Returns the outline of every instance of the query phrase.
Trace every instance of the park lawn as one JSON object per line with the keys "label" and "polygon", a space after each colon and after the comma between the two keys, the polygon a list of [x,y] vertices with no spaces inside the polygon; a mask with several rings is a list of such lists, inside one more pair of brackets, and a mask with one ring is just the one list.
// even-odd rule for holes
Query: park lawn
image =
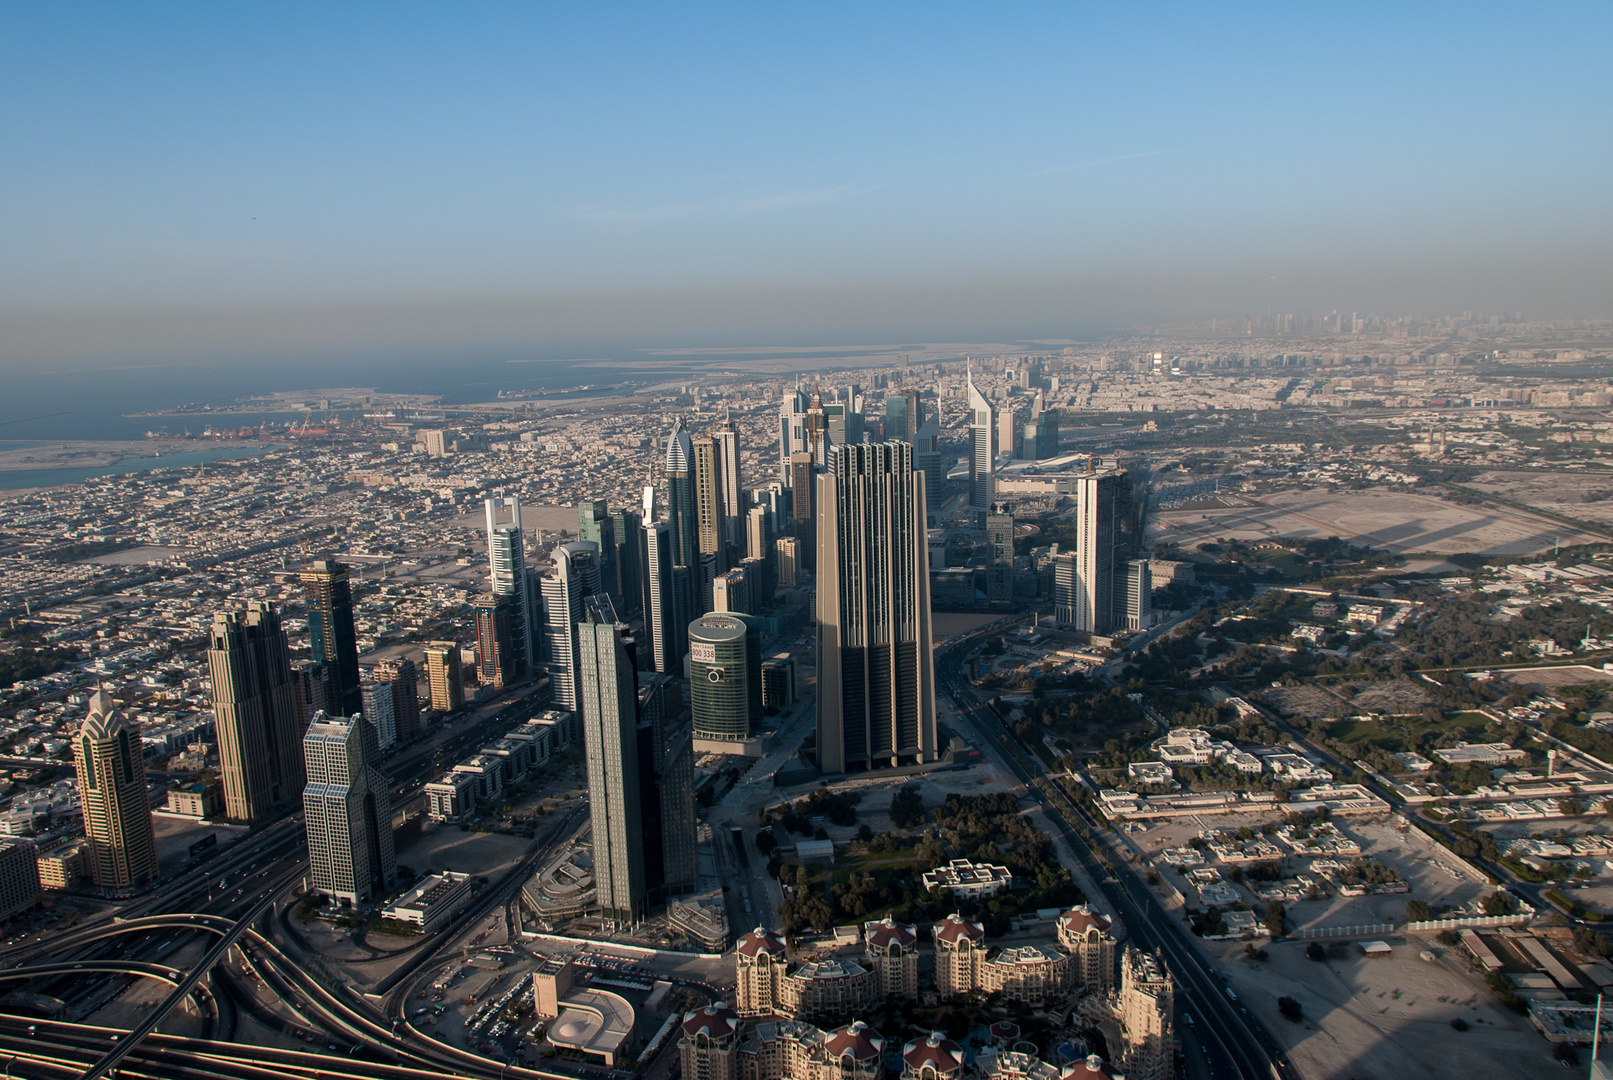
{"label": "park lawn", "polygon": [[1482,736],[1490,723],[1489,717],[1469,711],[1434,722],[1419,718],[1398,717],[1375,721],[1338,720],[1329,726],[1329,736],[1352,746],[1371,745],[1391,753],[1403,751],[1425,733],[1441,734],[1456,733],[1469,740]]}

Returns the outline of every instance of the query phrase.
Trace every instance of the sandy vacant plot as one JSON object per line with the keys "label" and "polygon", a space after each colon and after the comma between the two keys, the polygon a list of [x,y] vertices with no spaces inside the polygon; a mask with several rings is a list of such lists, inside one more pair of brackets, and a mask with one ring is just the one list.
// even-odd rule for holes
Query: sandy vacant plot
{"label": "sandy vacant plot", "polygon": [[[1308,1080],[1447,1080],[1452,1077],[1546,1078],[1564,1075],[1550,1056],[1551,1045],[1522,1019],[1502,1009],[1466,970],[1462,957],[1448,953],[1431,962],[1418,959],[1419,952],[1434,946],[1414,938],[1391,937],[1392,957],[1369,960],[1352,947],[1348,958],[1318,962],[1305,959],[1305,942],[1285,941],[1269,946],[1266,963],[1239,959],[1241,943],[1221,943],[1211,951],[1247,1005],[1287,1047],[1300,1075]],[[1284,995],[1300,1001],[1305,1017],[1298,1025],[1280,1017],[1276,1003]],[[1452,1018],[1461,1017],[1471,1027],[1462,1033],[1449,1026]]]}
{"label": "sandy vacant plot", "polygon": [[1599,539],[1522,512],[1460,506],[1435,496],[1382,489],[1335,492],[1318,489],[1282,491],[1262,497],[1256,507],[1220,510],[1160,511],[1153,526],[1159,536],[1185,545],[1219,537],[1243,539],[1339,537],[1394,551],[1412,551],[1448,554],[1471,552],[1494,554],[1527,554],[1545,550],[1557,543],[1576,544]]}
{"label": "sandy vacant plot", "polygon": [[1587,665],[1578,664],[1553,667],[1503,669],[1502,676],[1511,682],[1549,692],[1563,687],[1592,682],[1613,682],[1613,673]]}
{"label": "sandy vacant plot", "polygon": [[1586,521],[1613,524],[1613,478],[1603,473],[1576,472],[1494,472],[1482,474],[1466,486]]}

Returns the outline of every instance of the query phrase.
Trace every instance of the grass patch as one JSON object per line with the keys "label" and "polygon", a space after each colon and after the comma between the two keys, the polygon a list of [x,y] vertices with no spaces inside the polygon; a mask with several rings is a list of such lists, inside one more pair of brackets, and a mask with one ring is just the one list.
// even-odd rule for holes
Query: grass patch
{"label": "grass patch", "polygon": [[1425,735],[1432,735],[1436,738],[1452,732],[1468,742],[1483,736],[1490,723],[1490,719],[1482,714],[1467,712],[1437,721],[1402,716],[1373,721],[1340,720],[1330,723],[1327,736],[1350,746],[1373,746],[1390,753],[1401,752],[1414,745]]}

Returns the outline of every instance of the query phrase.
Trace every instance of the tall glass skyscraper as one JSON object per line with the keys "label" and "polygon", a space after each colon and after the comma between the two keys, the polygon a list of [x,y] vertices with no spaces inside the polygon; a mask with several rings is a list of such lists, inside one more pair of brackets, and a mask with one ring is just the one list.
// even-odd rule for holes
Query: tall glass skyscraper
{"label": "tall glass skyscraper", "polygon": [[[530,609],[526,567],[524,559],[524,536],[521,507],[519,498],[489,498],[485,503],[491,591],[494,595],[508,596],[510,600],[511,645],[519,669],[528,669],[537,662],[538,643],[534,639],[534,620]],[[498,511],[505,506],[511,507],[511,521],[502,524],[498,523]]]}
{"label": "tall glass skyscraper", "polygon": [[672,533],[672,556],[675,566],[697,566],[698,536],[694,481],[694,452],[691,440],[680,421],[676,421],[667,441],[665,469],[665,478],[668,520]]}
{"label": "tall glass skyscraper", "polygon": [[310,643],[314,661],[325,666],[329,673],[329,697],[345,716],[350,716],[361,712],[360,678],[351,589],[347,566],[327,556],[318,560],[298,575],[305,590]]}
{"label": "tall glass skyscraper", "polygon": [[914,469],[912,446],[903,441],[836,446],[830,451],[828,468],[818,478],[818,740],[820,768],[830,774],[934,761],[937,755],[924,474]]}
{"label": "tall glass skyscraper", "polygon": [[267,816],[276,805],[298,796],[304,784],[301,740],[306,724],[297,713],[297,695],[290,665],[287,639],[277,614],[269,603],[252,603],[245,612],[216,613],[210,635],[208,657],[226,817],[235,822],[253,823]]}
{"label": "tall glass skyscraper", "polygon": [[994,497],[995,435],[993,411],[988,401],[974,385],[971,372],[967,380],[968,404],[970,415],[970,507],[980,510],[988,510]]}
{"label": "tall glass skyscraper", "polygon": [[576,626],[580,617],[583,598],[601,593],[597,545],[590,542],[575,542],[557,546],[553,552],[554,568],[541,579],[544,627],[543,660],[549,674],[552,700],[557,708],[574,711],[577,706],[579,687],[576,660]]}
{"label": "tall glass skyscraper", "polygon": [[607,922],[622,926],[636,925],[645,918],[648,899],[643,829],[635,674],[614,612],[607,598],[589,598],[577,628],[581,694],[580,710],[584,736],[593,848],[593,864],[597,901]]}
{"label": "tall glass skyscraper", "polygon": [[156,878],[158,866],[142,748],[138,732],[103,689],[91,696],[87,716],[74,742],[74,761],[79,799],[83,814],[89,872],[97,888],[116,895],[126,894]]}

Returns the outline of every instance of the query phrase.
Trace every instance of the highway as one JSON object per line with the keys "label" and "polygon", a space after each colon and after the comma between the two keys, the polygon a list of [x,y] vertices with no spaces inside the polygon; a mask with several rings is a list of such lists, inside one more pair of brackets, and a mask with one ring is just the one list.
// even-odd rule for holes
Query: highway
{"label": "highway", "polygon": [[1002,631],[1002,624],[994,624],[948,644],[937,656],[937,684],[980,737],[983,749],[998,751],[996,756],[1025,784],[1094,881],[1101,882],[1104,896],[1089,898],[1119,917],[1129,930],[1132,941],[1140,947],[1160,949],[1177,984],[1178,1017],[1191,1013],[1193,1024],[1177,1026],[1178,1038],[1190,1031],[1201,1040],[1212,1080],[1283,1080],[1297,1076],[1281,1045],[1233,994],[1227,982],[1208,963],[1190,937],[1190,931],[1162,906],[1155,894],[1122,859],[1103,860],[1070,824],[1077,820],[1093,832],[1103,829],[1052,780],[1039,789],[1027,765],[1039,769],[1035,755],[960,676],[962,653],[982,637]]}

